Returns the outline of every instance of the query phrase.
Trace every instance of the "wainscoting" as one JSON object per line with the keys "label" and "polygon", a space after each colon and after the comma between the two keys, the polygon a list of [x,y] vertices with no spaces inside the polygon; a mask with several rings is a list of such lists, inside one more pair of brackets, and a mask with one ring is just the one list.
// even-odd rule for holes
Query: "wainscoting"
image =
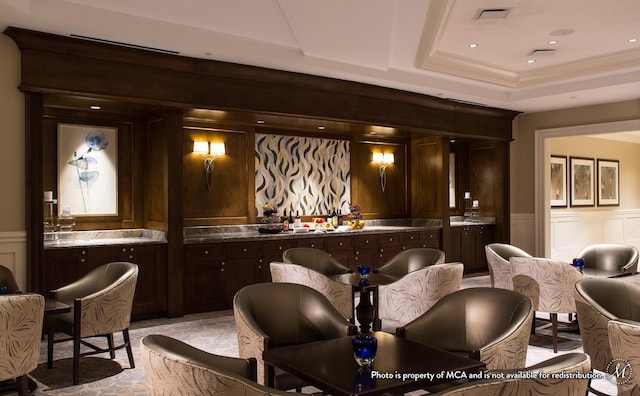
{"label": "wainscoting", "polygon": [[520,248],[532,255],[536,255],[535,252],[535,215],[532,213],[512,213],[510,217],[510,226],[511,234],[510,236],[511,244]]}
{"label": "wainscoting", "polygon": [[623,243],[640,248],[640,210],[617,210],[613,209],[603,210],[552,210],[550,217],[550,228],[551,258],[570,262],[583,247],[596,243]]}
{"label": "wainscoting", "polygon": [[14,273],[21,288],[26,290],[27,279],[26,272],[26,232],[0,232],[0,265],[7,267]]}

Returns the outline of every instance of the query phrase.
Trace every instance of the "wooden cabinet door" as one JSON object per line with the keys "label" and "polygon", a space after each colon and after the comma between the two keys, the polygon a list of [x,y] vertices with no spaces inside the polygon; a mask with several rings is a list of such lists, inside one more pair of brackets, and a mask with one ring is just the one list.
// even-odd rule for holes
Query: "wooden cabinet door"
{"label": "wooden cabinet door", "polygon": [[226,261],[226,255],[223,244],[195,244],[193,245],[185,245],[185,268],[184,309],[185,313],[192,313],[226,309],[230,306],[231,302],[233,275]]}
{"label": "wooden cabinet door", "polygon": [[476,245],[477,260],[478,265],[477,267],[479,271],[488,271],[488,265],[486,257],[485,246],[493,241],[493,225],[484,225],[480,226],[476,226],[477,234],[476,239],[477,247]]}
{"label": "wooden cabinet door", "polygon": [[50,291],[74,282],[89,271],[89,253],[87,248],[61,248],[59,249],[48,249],[44,251],[44,272],[43,289],[37,291],[45,296],[49,296]]}

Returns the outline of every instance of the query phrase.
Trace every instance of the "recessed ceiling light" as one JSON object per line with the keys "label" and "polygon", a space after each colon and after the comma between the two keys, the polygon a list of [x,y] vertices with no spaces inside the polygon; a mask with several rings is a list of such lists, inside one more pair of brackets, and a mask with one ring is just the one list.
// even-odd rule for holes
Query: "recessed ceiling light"
{"label": "recessed ceiling light", "polygon": [[548,41],[548,44],[553,45],[559,43],[555,40],[552,40]]}
{"label": "recessed ceiling light", "polygon": [[478,44],[476,43],[473,43],[469,44],[469,47],[472,48],[477,48],[478,46]]}
{"label": "recessed ceiling light", "polygon": [[325,126],[318,126],[317,129],[320,130],[324,130],[325,128]]}
{"label": "recessed ceiling light", "polygon": [[263,120],[257,120],[256,123],[259,124],[263,124],[266,122]]}
{"label": "recessed ceiling light", "polygon": [[89,109],[96,110],[100,110],[101,108],[101,106],[93,105],[89,107],[91,108]]}
{"label": "recessed ceiling light", "polygon": [[636,38],[632,38],[628,40],[630,43],[634,43],[638,41],[638,39]]}
{"label": "recessed ceiling light", "polygon": [[533,59],[529,59],[528,61],[527,59],[527,63],[532,64],[536,62],[537,61]]}

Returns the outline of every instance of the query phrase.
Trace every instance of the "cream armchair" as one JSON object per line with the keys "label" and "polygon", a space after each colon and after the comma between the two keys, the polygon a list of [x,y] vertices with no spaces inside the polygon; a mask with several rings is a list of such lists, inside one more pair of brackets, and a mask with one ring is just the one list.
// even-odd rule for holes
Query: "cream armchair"
{"label": "cream armchair", "polygon": [[463,263],[447,263],[431,265],[407,274],[394,283],[378,286],[378,304],[379,318],[402,324],[409,323],[426,312],[443,297],[460,289],[463,272]]}
{"label": "cream armchair", "polygon": [[301,247],[297,248],[292,248],[288,249],[283,252],[283,262],[285,263],[296,264],[313,270],[327,276],[338,275],[350,272],[352,271],[340,263],[328,253],[319,249],[307,247]]}
{"label": "cream armchair", "polygon": [[485,363],[488,369],[510,369],[524,367],[530,334],[530,328],[533,317],[533,308],[529,298],[513,291],[496,288],[480,287],[464,289],[445,296],[424,314],[406,325],[397,329],[396,334],[419,343],[440,348],[451,352],[464,354]]}
{"label": "cream armchair", "polygon": [[270,266],[271,277],[273,282],[280,282],[301,284],[312,288],[316,290],[326,297],[339,312],[346,318],[352,320],[354,317],[354,311],[352,297],[352,286],[350,285],[338,282],[323,274],[302,265],[284,263],[272,262]]}
{"label": "cream armchair", "polygon": [[[48,367],[51,368],[53,363],[53,345],[58,342],[73,341],[73,383],[78,385],[79,381],[80,356],[109,352],[111,359],[115,359],[115,349],[126,348],[131,368],[135,367],[128,331],[133,301],[138,275],[138,265],[126,262],[113,262],[96,268],[74,283],[67,285],[51,292],[53,298],[72,307],[71,312],[67,314],[53,315],[47,323],[48,335]],[[98,336],[106,336],[108,344],[108,349],[103,349],[91,344],[83,339]],[[113,333],[122,331],[124,343],[118,346],[114,346]],[[72,338],[54,339],[55,332],[63,332]],[[80,354],[80,344],[91,347],[93,351]]]}
{"label": "cream armchair", "polygon": [[574,286],[578,280],[584,279],[584,275],[569,263],[549,259],[529,257],[512,257],[510,261],[514,275],[513,282],[515,291],[523,294],[530,298],[536,311],[549,313],[551,318],[552,326],[553,350],[557,354],[558,342],[558,313],[564,313],[571,314],[576,312],[576,305],[574,297]]}
{"label": "cream armchair", "polygon": [[617,384],[618,396],[635,396],[640,394],[640,377],[637,372],[632,370],[640,367],[640,321],[624,320],[621,319],[608,321],[609,342],[612,354],[615,359],[620,359],[613,362],[617,365],[617,374],[615,369],[611,369],[606,372],[609,374],[614,374]]}
{"label": "cream armchair", "polygon": [[485,246],[485,252],[487,260],[490,278],[492,287],[505,288],[503,289],[513,290],[513,278],[512,267],[509,261],[511,257],[531,257],[531,255],[519,248],[509,244],[501,243],[492,243]]}
{"label": "cream armchair", "polygon": [[28,396],[27,383],[27,375],[38,367],[44,308],[44,297],[38,294],[26,293],[0,296],[0,380],[16,379],[19,396]]}
{"label": "cream armchair", "polygon": [[295,394],[265,387],[256,383],[256,360],[222,356],[206,352],[176,339],[158,334],[146,335],[140,342],[140,346],[145,383],[150,396],[173,395],[180,395],[184,394],[196,396],[219,395],[234,395],[255,396],[272,395],[283,396]]}
{"label": "cream armchair", "polygon": [[414,271],[436,264],[441,264],[445,262],[445,253],[441,250],[430,248],[411,248],[403,251],[397,254],[375,271],[382,274],[400,277],[404,276]]}
{"label": "cream armchair", "polygon": [[599,271],[607,271],[614,275],[626,273],[632,274],[637,272],[638,268],[639,253],[637,249],[633,246],[622,244],[605,243],[601,244],[596,244],[588,246],[581,250],[576,257],[584,258],[584,268],[588,270],[593,269]]}

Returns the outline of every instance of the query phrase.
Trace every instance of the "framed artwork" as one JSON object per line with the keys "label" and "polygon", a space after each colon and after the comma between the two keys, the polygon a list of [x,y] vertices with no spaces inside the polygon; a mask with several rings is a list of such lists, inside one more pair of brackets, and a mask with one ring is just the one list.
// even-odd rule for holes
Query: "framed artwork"
{"label": "framed artwork", "polygon": [[598,187],[598,206],[619,206],[619,160],[614,160],[598,159],[597,162],[598,169],[597,173]]}
{"label": "framed artwork", "polygon": [[70,207],[71,214],[75,216],[118,216],[117,159],[117,128],[113,127],[67,124],[58,124],[58,190],[59,212],[66,206]]}
{"label": "framed artwork", "polygon": [[552,208],[562,207],[566,208],[568,203],[567,194],[567,156],[551,155],[550,166],[550,180],[551,184],[550,189],[550,204]]}
{"label": "framed artwork", "polygon": [[570,157],[570,180],[571,184],[570,207],[589,206],[595,206],[595,160],[592,158]]}

